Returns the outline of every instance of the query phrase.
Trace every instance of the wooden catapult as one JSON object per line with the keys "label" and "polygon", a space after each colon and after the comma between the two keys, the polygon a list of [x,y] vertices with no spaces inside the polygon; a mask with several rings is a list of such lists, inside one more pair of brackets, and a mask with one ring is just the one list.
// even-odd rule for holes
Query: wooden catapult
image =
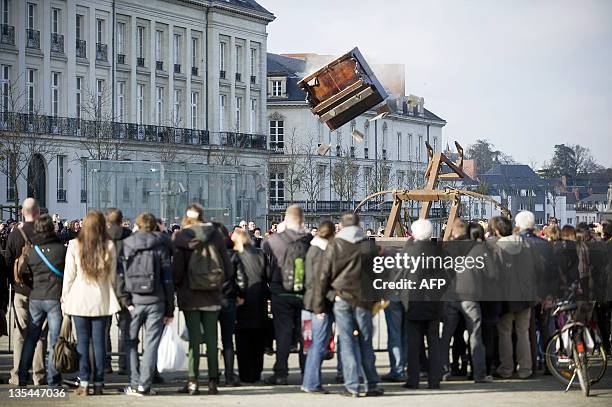
{"label": "wooden catapult", "polygon": [[458,180],[466,177],[463,168],[464,155],[463,148],[455,141],[458,157],[455,163],[442,152],[435,153],[432,147],[426,142],[429,161],[424,176],[427,181],[424,189],[409,190],[405,189],[396,189],[377,192],[367,197],[356,207],[355,212],[369,200],[375,197],[388,194],[392,195],[393,201],[383,236],[388,238],[405,236],[404,226],[400,220],[403,201],[417,201],[422,203],[418,219],[428,219],[433,202],[451,201],[451,206],[444,230],[443,241],[449,240],[451,236],[452,226],[458,216],[462,196],[469,196],[493,203],[505,216],[510,217],[510,212],[498,202],[490,197],[476,192],[451,188],[437,189],[440,180]]}

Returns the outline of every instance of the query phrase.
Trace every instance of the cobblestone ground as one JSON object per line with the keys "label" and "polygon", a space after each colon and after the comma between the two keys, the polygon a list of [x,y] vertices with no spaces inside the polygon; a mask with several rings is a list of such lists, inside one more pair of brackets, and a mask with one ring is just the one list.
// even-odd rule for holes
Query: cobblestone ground
{"label": "cobblestone ground", "polygon": [[[609,371],[603,381],[593,387],[592,397],[584,398],[578,389],[565,393],[563,386],[550,376],[539,376],[530,380],[514,380],[500,381],[490,384],[476,384],[463,380],[456,380],[442,384],[442,389],[438,391],[426,390],[405,390],[398,384],[383,384],[385,395],[379,398],[346,398],[338,394],[343,388],[338,385],[327,386],[332,393],[328,395],[311,395],[300,392],[299,387],[300,376],[297,367],[297,357],[292,355],[290,363],[293,368],[289,386],[277,387],[258,385],[233,388],[220,387],[220,394],[216,396],[205,395],[194,397],[176,394],[175,391],[182,382],[183,377],[181,373],[163,374],[166,383],[154,387],[159,391],[159,395],[145,398],[132,398],[118,392],[126,383],[127,377],[112,374],[107,377],[107,385],[104,396],[81,398],[74,396],[70,390],[66,399],[22,399],[10,398],[9,385],[0,385],[0,406],[143,406],[162,405],[166,407],[203,405],[212,406],[279,407],[283,406],[300,407],[331,406],[335,407],[354,406],[394,406],[411,405],[418,406],[429,405],[437,407],[454,406],[514,406],[518,405],[539,406],[612,406],[612,372]],[[326,383],[332,383],[335,375],[335,359],[324,364],[324,379]],[[0,377],[7,378],[11,359],[10,355],[0,355]],[[379,352],[377,365],[380,373],[386,372],[387,366],[386,354]],[[273,357],[266,357],[266,369],[265,374],[269,374],[273,361]]]}

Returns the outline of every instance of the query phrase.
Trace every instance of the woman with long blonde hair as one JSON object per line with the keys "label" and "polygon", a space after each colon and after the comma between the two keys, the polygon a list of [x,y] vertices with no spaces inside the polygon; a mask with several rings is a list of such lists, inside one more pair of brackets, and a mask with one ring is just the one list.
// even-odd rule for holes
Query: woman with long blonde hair
{"label": "woman with long blonde hair", "polygon": [[[80,385],[74,395],[87,396],[91,376],[93,376],[93,395],[101,395],[104,381],[104,364],[106,356],[105,343],[106,326],[111,316],[121,309],[114,290],[116,275],[116,254],[114,245],[107,234],[106,222],[104,216],[100,211],[92,210],[85,216],[82,228],[77,238],[70,241],[67,251],[62,293],[62,304],[63,312],[73,317],[77,334],[77,351],[79,358],[79,371]],[[89,360],[89,342],[93,342],[94,363],[93,372]]]}

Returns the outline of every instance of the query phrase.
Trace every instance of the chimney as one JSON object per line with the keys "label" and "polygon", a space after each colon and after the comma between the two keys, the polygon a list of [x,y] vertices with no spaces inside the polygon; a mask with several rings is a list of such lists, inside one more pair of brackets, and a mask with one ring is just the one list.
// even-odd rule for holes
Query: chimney
{"label": "chimney", "polygon": [[589,186],[589,187],[587,192],[589,197],[590,196],[593,194],[593,190],[592,186]]}
{"label": "chimney", "polygon": [[578,189],[579,188],[575,186],[573,187],[572,188],[572,192],[574,195],[577,201],[581,200],[580,199],[580,194]]}
{"label": "chimney", "polygon": [[564,188],[564,192],[566,190],[567,184],[567,177],[566,175],[562,175],[561,177],[561,181]]}

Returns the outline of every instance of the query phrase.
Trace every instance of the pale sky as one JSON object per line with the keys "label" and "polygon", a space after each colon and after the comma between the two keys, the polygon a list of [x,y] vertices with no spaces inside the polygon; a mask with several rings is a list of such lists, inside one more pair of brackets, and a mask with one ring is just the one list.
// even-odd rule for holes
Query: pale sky
{"label": "pale sky", "polygon": [[371,63],[403,63],[406,69],[406,92],[425,97],[425,107],[448,121],[443,131],[444,142],[458,140],[465,148],[479,138],[488,138],[499,149],[526,164],[536,161],[540,165],[551,157],[553,145],[561,143],[580,144],[590,148],[597,162],[612,167],[612,0],[430,0],[259,0],[260,4],[276,15],[276,20],[268,26],[268,51],[276,53],[308,52],[339,55],[357,46]]}

